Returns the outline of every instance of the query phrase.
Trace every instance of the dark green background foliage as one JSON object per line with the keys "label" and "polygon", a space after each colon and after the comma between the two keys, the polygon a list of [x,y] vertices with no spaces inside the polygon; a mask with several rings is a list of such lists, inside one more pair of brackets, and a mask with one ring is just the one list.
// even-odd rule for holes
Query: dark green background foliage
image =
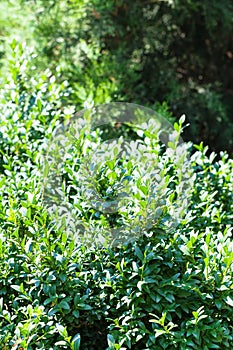
{"label": "dark green background foliage", "polygon": [[[0,71],[2,88],[0,96],[0,349],[14,350],[21,346],[24,350],[52,350],[60,349],[105,350],[216,349],[231,350],[233,346],[233,254],[232,233],[233,211],[233,160],[227,152],[213,154],[204,144],[209,144],[212,149],[232,151],[232,5],[230,1],[115,1],[84,0],[56,1],[24,1],[1,2],[0,23],[2,65]],[[186,144],[195,178],[189,182],[191,196],[180,224],[167,228],[165,222],[176,222],[167,213],[172,200],[171,189],[177,194],[180,183],[173,172],[183,167],[172,158],[167,163],[164,194],[168,199],[161,212],[161,220],[148,227],[137,240],[118,247],[76,240],[54,224],[42,200],[40,161],[57,127],[83,107],[84,102],[99,104],[116,100],[128,101],[150,106],[170,121],[180,120],[173,125],[178,134],[183,128],[179,114],[186,112],[191,126],[187,129],[186,138],[196,140],[196,144]],[[96,225],[108,233],[109,225],[131,222],[133,205],[137,203],[142,215],[149,188],[139,182],[133,183],[136,190],[135,203],[110,218],[103,212],[88,207],[84,196],[72,202],[72,191],[79,194],[76,179],[77,164],[84,159],[84,141],[92,141],[94,145],[108,136],[123,134],[134,139],[139,137],[133,126],[123,125],[118,129],[108,125],[90,134],[86,128],[79,139],[74,152],[69,154],[63,168],[68,195],[72,206],[81,216],[85,224]],[[117,160],[112,158],[108,169],[102,168],[107,176],[98,178],[98,190],[103,195],[117,183],[119,175]],[[164,151],[156,140],[156,136],[145,131],[141,138],[148,152],[156,152],[159,166],[164,167]],[[108,192],[109,200],[115,193]],[[25,40],[27,45],[20,44]]]}
{"label": "dark green background foliage", "polygon": [[[232,266],[233,256],[232,233],[233,208],[232,204],[233,182],[233,161],[223,152],[217,161],[213,153],[208,157],[202,144],[193,148],[191,161],[196,177],[191,189],[192,197],[180,226],[166,230],[160,225],[151,226],[137,241],[117,248],[92,243],[88,246],[76,242],[62,230],[58,230],[52,222],[41,200],[39,160],[56,127],[72,113],[72,106],[68,106],[69,97],[72,93],[66,83],[60,84],[61,77],[55,78],[50,71],[40,74],[36,71],[30,76],[31,64],[24,48],[13,44],[11,57],[4,89],[1,93],[0,109],[1,117],[0,129],[1,135],[0,217],[0,341],[2,349],[15,349],[13,343],[26,349],[81,349],[85,350],[122,349],[185,349],[231,349],[233,344],[232,318],[233,314]],[[67,184],[72,180],[76,153],[67,166]],[[106,221],[102,220],[103,227],[108,228]],[[130,208],[125,215],[130,217]],[[81,198],[78,206],[86,198]],[[148,140],[154,140],[152,134]],[[90,135],[84,134],[84,139]],[[178,123],[174,128],[179,129]]]}
{"label": "dark green background foliage", "polygon": [[198,143],[202,141],[210,145],[212,150],[227,150],[232,152],[233,119],[233,64],[233,41],[232,30],[233,6],[231,0],[218,1],[214,0],[202,1],[146,1],[137,0],[133,1],[106,1],[92,0],[87,2],[82,0],[36,1],[24,0],[25,10],[29,6],[32,12],[28,14],[28,25],[31,31],[39,54],[38,61],[43,68],[48,66],[54,71],[60,64],[63,79],[67,78],[74,89],[74,101],[82,103],[87,97],[101,103],[110,100],[122,100],[152,106],[159,102],[166,101],[175,116],[186,113],[191,126],[186,130],[185,137]]}

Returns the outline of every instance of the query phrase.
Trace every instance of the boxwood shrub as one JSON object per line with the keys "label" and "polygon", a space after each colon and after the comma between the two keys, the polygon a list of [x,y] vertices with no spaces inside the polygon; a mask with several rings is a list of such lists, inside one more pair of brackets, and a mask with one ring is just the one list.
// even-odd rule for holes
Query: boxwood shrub
{"label": "boxwood shrub", "polygon": [[[0,183],[0,341],[2,349],[46,350],[51,349],[95,350],[134,349],[150,350],[171,349],[231,349],[233,345],[233,286],[232,282],[233,252],[232,236],[233,208],[233,161],[226,153],[206,155],[208,149],[202,145],[188,145],[191,165],[195,177],[190,185],[190,199],[178,225],[167,227],[160,222],[152,225],[135,240],[119,246],[103,245],[93,241],[88,244],[73,238],[52,221],[41,197],[39,161],[56,127],[74,112],[74,107],[68,105],[69,88],[66,82],[58,85],[54,76],[48,71],[38,76],[27,71],[26,60],[17,58],[18,65],[13,63],[0,98],[1,170]],[[83,210],[82,214],[87,223],[91,221],[90,211]],[[77,156],[75,152],[69,163],[70,169]],[[100,225],[107,230],[106,223],[103,218]],[[161,163],[164,152],[157,154]],[[68,185],[71,180],[68,171],[66,179]],[[102,135],[97,129],[96,134],[97,140]],[[151,142],[144,142],[149,151]],[[99,184],[104,191],[105,182]],[[154,137],[147,134],[147,141]],[[124,215],[130,218],[130,211]],[[85,133],[84,138],[91,136]]]}

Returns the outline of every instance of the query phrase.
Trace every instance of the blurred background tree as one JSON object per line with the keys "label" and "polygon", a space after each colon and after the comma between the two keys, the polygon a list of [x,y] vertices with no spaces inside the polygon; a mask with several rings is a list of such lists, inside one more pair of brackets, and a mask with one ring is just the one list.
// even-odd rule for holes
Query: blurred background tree
{"label": "blurred background tree", "polygon": [[[231,0],[203,0],[134,0],[16,0],[1,2],[5,9],[0,16],[0,31],[4,40],[12,34],[12,28],[17,27],[17,32],[21,34],[18,40],[25,39],[34,46],[37,56],[33,64],[42,69],[49,67],[54,72],[59,71],[61,80],[67,80],[72,88],[71,99],[78,109],[82,108],[84,101],[99,103],[114,101],[126,101],[170,111],[177,119],[183,112],[187,115],[190,127],[186,129],[185,138],[198,143],[203,140],[213,150],[218,151],[224,149],[233,152],[233,26],[233,4]],[[10,21],[8,25],[4,14],[8,10]],[[4,58],[4,44],[0,53]],[[9,12],[15,7],[18,11]]]}

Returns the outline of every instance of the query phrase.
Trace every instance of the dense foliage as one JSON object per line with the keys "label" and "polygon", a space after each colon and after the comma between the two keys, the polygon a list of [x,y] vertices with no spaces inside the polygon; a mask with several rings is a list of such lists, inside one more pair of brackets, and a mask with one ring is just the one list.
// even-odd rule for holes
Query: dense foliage
{"label": "dense foliage", "polygon": [[[124,245],[113,247],[92,242],[88,246],[80,243],[54,224],[42,202],[40,160],[45,148],[49,143],[57,126],[72,115],[75,106],[69,104],[73,93],[68,83],[58,73],[56,77],[48,70],[40,74],[32,68],[26,49],[13,43],[8,72],[0,98],[0,145],[1,149],[0,202],[0,339],[2,350],[15,349],[20,346],[25,350],[40,349],[107,350],[120,349],[184,349],[231,349],[233,344],[232,318],[233,314],[233,251],[232,236],[233,204],[233,160],[225,153],[221,153],[217,161],[213,152],[208,158],[207,149],[202,144],[186,148],[190,153],[191,168],[196,175],[190,185],[191,197],[179,226],[168,227],[159,221],[144,230],[137,240]],[[151,152],[152,144],[157,151],[157,163],[164,170],[164,152],[154,134],[145,131],[139,134],[147,152]],[[71,153],[64,169],[66,183],[75,187],[74,176],[77,154],[82,160],[83,144],[78,142],[76,152]],[[111,180],[113,185],[118,179],[117,164],[109,164],[110,174],[117,173],[99,180],[99,191],[106,192],[106,182]],[[138,193],[135,198],[142,207],[148,187],[135,181]],[[170,185],[179,186],[179,179],[167,170],[164,191],[166,195]],[[82,141],[94,139],[93,144],[101,140],[101,130],[97,128],[94,135],[86,130],[82,136]],[[87,223],[91,222],[94,214],[101,214],[83,205],[82,210]],[[79,208],[87,199],[80,197],[73,206]],[[125,223],[131,217],[130,205],[124,213]],[[182,120],[173,126],[179,134],[182,129]],[[101,225],[108,231],[108,224],[102,215]],[[167,164],[179,169],[173,157]],[[166,212],[161,212],[162,218],[169,221],[172,217],[166,217]],[[169,147],[176,151],[178,145],[171,142]],[[128,127],[124,130],[130,135],[135,135]],[[166,106],[162,112],[166,115]]]}
{"label": "dense foliage", "polygon": [[[109,100],[122,100],[151,106],[166,101],[174,115],[179,118],[180,114],[185,113],[191,126],[185,133],[186,139],[196,142],[204,141],[213,150],[227,150],[232,152],[233,121],[232,117],[233,72],[232,67],[233,49],[232,32],[233,6],[231,0],[218,1],[214,0],[203,1],[199,0],[183,1],[157,0],[114,1],[92,0],[88,1],[80,0],[25,0],[11,2],[22,6],[22,12],[14,7],[7,11],[7,6],[3,7],[2,16],[3,20],[2,29],[3,37],[12,31],[9,26],[17,26],[19,40],[27,40],[35,45],[38,56],[38,63],[42,69],[49,67],[54,73],[59,65],[63,81],[68,80],[73,89],[73,99],[78,106],[86,100],[93,100],[97,103],[109,102]],[[21,19],[17,20],[3,14],[8,11],[21,13]]]}

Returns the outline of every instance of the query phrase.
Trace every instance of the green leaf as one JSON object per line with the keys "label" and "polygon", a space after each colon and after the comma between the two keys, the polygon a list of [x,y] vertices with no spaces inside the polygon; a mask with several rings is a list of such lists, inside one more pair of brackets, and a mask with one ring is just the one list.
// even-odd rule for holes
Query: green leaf
{"label": "green leaf", "polygon": [[142,261],[144,260],[144,256],[142,252],[138,246],[135,246],[134,248],[136,256]]}
{"label": "green leaf", "polygon": [[67,344],[67,342],[63,340],[61,341],[59,341],[55,343],[55,346],[66,346]]}
{"label": "green leaf", "polygon": [[81,337],[79,333],[77,333],[72,340],[72,350],[78,350],[80,349],[81,341]]}
{"label": "green leaf", "polygon": [[70,306],[69,305],[66,301],[62,301],[56,306],[59,308],[67,310],[70,310]]}
{"label": "green leaf", "polygon": [[75,310],[71,313],[78,319],[79,318],[80,314],[78,310]]}
{"label": "green leaf", "polygon": [[226,299],[224,299],[226,303],[232,307],[233,307],[233,299],[229,296],[227,296]]}
{"label": "green leaf", "polygon": [[107,335],[107,340],[109,348],[109,350],[115,350],[115,345],[114,347],[115,342],[114,337],[110,334]]}
{"label": "green leaf", "polygon": [[141,291],[142,291],[142,287],[144,283],[145,285],[145,281],[139,281],[137,284],[138,289]]}
{"label": "green leaf", "polygon": [[186,117],[184,114],[180,117],[179,122],[179,124],[182,125],[184,124]]}
{"label": "green leaf", "polygon": [[12,288],[17,291],[20,292],[21,290],[20,286],[18,285],[11,285],[11,289]]}
{"label": "green leaf", "polygon": [[86,310],[84,311],[92,310],[92,307],[90,305],[81,303],[79,304],[78,304],[77,308],[81,310]]}

